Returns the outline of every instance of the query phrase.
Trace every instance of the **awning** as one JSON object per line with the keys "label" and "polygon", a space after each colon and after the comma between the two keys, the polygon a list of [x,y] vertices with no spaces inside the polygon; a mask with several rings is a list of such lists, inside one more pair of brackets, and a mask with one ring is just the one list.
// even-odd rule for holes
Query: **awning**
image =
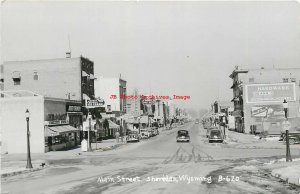
{"label": "awning", "polygon": [[239,97],[236,97],[232,99],[231,102],[235,101],[239,101]]}
{"label": "awning", "polygon": [[95,79],[94,75],[92,74],[90,74],[90,79]]}
{"label": "awning", "polygon": [[82,77],[87,77],[89,75],[84,71],[82,71]]}
{"label": "awning", "polygon": [[148,123],[148,116],[142,116],[139,122],[142,123]]}
{"label": "awning", "polygon": [[110,120],[108,120],[109,124],[109,128],[112,129],[119,129],[120,127],[120,126]]}
{"label": "awning", "polygon": [[59,126],[45,126],[45,137],[61,135],[65,133],[68,133],[77,132],[80,130],[69,125],[61,125]]}
{"label": "awning", "polygon": [[91,100],[90,99],[90,98],[87,94],[83,93],[83,99]]}
{"label": "awning", "polygon": [[242,115],[241,110],[237,110],[232,112],[232,116],[237,117],[242,117]]}

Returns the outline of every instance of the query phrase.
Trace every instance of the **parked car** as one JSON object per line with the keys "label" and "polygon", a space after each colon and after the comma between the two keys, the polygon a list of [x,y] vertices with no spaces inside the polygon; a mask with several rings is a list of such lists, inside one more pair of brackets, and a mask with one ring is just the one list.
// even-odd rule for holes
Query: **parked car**
{"label": "parked car", "polygon": [[140,137],[139,133],[135,131],[131,131],[131,133],[130,131],[126,139],[127,142],[139,142],[141,137]]}
{"label": "parked car", "polygon": [[154,136],[159,135],[159,132],[157,128],[152,128],[151,131],[151,135]]}
{"label": "parked car", "polygon": [[209,139],[209,143],[216,142],[218,142],[223,143],[224,139],[224,135],[222,130],[220,129],[212,129],[210,130]]}
{"label": "parked car", "polygon": [[[299,144],[300,142],[300,132],[294,131],[296,132],[289,132],[289,144]],[[287,134],[283,133],[281,135],[281,141],[286,142],[286,135]]]}
{"label": "parked car", "polygon": [[177,136],[176,138],[177,142],[190,142],[190,138],[189,134],[187,130],[180,130],[177,132]]}
{"label": "parked car", "polygon": [[140,134],[142,139],[146,139],[150,138],[150,134],[148,130],[149,129],[140,129]]}

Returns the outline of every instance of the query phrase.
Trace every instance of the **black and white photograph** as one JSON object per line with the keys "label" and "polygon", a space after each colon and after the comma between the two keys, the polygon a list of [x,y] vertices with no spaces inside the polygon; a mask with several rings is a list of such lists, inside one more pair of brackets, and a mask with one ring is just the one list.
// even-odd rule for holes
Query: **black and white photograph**
{"label": "black and white photograph", "polygon": [[66,0],[1,0],[0,29],[0,123],[1,177],[0,193],[5,194],[300,194],[300,1],[261,1],[257,0],[215,1],[156,0],[152,1]]}

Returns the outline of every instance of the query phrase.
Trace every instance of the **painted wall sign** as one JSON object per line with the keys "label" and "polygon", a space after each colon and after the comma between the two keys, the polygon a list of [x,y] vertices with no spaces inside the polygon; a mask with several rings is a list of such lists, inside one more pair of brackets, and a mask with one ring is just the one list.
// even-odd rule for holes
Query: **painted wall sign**
{"label": "painted wall sign", "polygon": [[245,85],[246,103],[251,103],[272,102],[281,102],[281,104],[285,98],[288,101],[296,101],[296,90],[295,83],[278,83],[276,84],[255,84]]}

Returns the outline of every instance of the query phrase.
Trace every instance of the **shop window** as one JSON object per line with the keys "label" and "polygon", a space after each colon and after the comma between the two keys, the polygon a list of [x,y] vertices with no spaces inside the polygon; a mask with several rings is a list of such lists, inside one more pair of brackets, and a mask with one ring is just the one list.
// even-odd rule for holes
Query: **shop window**
{"label": "shop window", "polygon": [[283,83],[285,83],[289,82],[289,79],[287,78],[283,78]]}
{"label": "shop window", "polygon": [[38,72],[36,71],[34,71],[34,75],[33,78],[34,80],[38,80]]}

